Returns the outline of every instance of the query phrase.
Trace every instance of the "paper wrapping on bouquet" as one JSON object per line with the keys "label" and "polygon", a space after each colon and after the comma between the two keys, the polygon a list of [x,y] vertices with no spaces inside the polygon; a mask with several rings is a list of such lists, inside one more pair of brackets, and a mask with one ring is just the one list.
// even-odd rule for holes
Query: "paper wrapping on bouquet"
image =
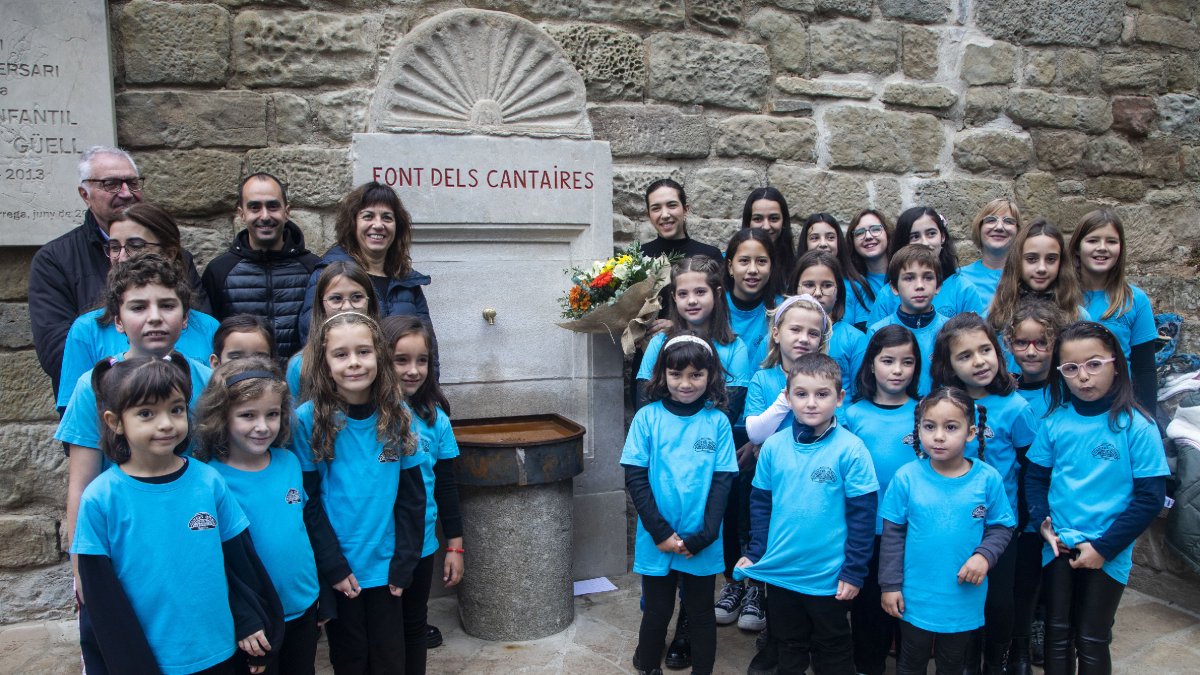
{"label": "paper wrapping on bouquet", "polygon": [[633,354],[637,345],[645,335],[649,325],[657,318],[661,308],[659,293],[670,281],[670,265],[664,265],[652,276],[629,287],[614,303],[597,307],[579,319],[557,323],[562,327],[575,332],[595,334],[607,334],[616,342],[616,333],[621,332],[620,343],[625,356]]}

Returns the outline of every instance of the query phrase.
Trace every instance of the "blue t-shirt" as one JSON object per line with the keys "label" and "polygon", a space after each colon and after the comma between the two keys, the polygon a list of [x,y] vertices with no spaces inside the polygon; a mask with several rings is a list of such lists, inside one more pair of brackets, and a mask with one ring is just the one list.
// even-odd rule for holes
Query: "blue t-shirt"
{"label": "blue t-shirt", "polygon": [[203,463],[190,460],[182,475],[169,483],[147,483],[128,476],[119,466],[113,466],[90,483],[82,494],[71,553],[108,557],[164,675],[194,673],[225,661],[234,653],[236,642],[221,544],[239,535],[249,525],[246,517],[219,474]]}
{"label": "blue t-shirt", "polygon": [[[724,412],[707,406],[691,416],[681,417],[669,412],[660,401],[656,401],[639,410],[632,421],[619,464],[647,468],[653,497],[662,517],[682,539],[702,530],[705,508],[715,472],[738,473],[730,425]],[[682,555],[660,551],[638,517],[633,570],[641,575],[664,576],[673,570],[699,576],[719,574],[725,568],[720,538],[688,559]]]}
{"label": "blue t-shirt", "polygon": [[1110,330],[1121,344],[1125,358],[1129,359],[1131,347],[1155,340],[1158,335],[1150,300],[1143,290],[1131,284],[1132,296],[1132,304],[1120,309],[1113,317],[1102,319],[1108,307],[1108,298],[1104,290],[1084,292],[1085,307],[1093,320],[1098,321]]}
{"label": "blue t-shirt", "polygon": [[347,562],[362,588],[387,586],[389,564],[395,549],[395,524],[393,509],[398,494],[401,471],[418,465],[423,460],[420,454],[402,455],[398,449],[386,448],[376,433],[377,413],[360,420],[343,417],[343,425],[334,438],[334,459],[314,463],[311,445],[314,413],[312,401],[307,401],[296,409],[291,438],[291,449],[299,459],[303,471],[316,471],[320,475],[322,503]]}
{"label": "blue t-shirt", "polygon": [[836,361],[841,371],[843,389],[846,393],[846,402],[851,399],[855,391],[855,379],[862,360],[866,345],[864,333],[849,322],[843,320],[833,324],[828,345],[828,355]]}
{"label": "blue t-shirt", "polygon": [[769,345],[769,327],[765,302],[761,302],[755,307],[749,310],[740,310],[734,303],[731,292],[727,292],[727,300],[730,316],[731,329],[742,341],[747,351],[747,355],[752,369],[759,368],[767,353]]}
{"label": "blue t-shirt", "polygon": [[[870,453],[881,495],[885,494],[893,476],[900,467],[917,458],[913,444],[915,422],[914,415],[917,402],[911,399],[897,407],[884,408],[867,399],[863,399],[849,406],[846,411],[846,428],[861,439]],[[877,513],[876,535],[882,534],[882,515]]]}
{"label": "blue t-shirt", "polygon": [[302,615],[316,602],[319,590],[315,559],[303,517],[304,506],[307,501],[300,464],[293,454],[285,450],[272,448],[268,465],[260,471],[244,471],[213,460],[209,465],[221,475],[249,520],[250,532],[256,551],[268,573],[282,604],[286,620],[290,621]]}
{"label": "blue t-shirt", "polygon": [[983,625],[987,586],[986,577],[982,584],[958,583],[958,572],[982,542],[985,528],[996,525],[1015,527],[1016,520],[1005,496],[1001,476],[990,466],[975,459],[966,474],[952,479],[937,473],[927,459],[906,464],[897,471],[881,503],[880,513],[887,521],[906,526],[903,591],[905,609],[903,620],[919,628],[936,633],[953,633],[973,630]]}
{"label": "blue t-shirt", "polygon": [[[984,461],[998,471],[1003,479],[1006,492],[1014,513],[1018,508],[1018,477],[1020,468],[1016,448],[1031,446],[1039,426],[1026,400],[1014,392],[1006,396],[991,394],[975,402],[986,409],[986,424],[977,430],[977,434],[983,434],[985,440]],[[969,458],[977,458],[979,443],[977,438],[967,442],[963,455]]]}
{"label": "blue t-shirt", "polygon": [[[92,371],[90,369],[79,377],[74,387],[74,391],[54,436],[59,441],[87,448],[100,449],[101,422],[97,407],[96,397],[92,385]],[[189,405],[194,416],[196,404],[211,375],[211,369],[206,365],[189,358],[188,362],[191,376],[192,393]],[[108,468],[111,464],[107,457],[102,455],[102,470]],[[123,360],[123,353],[118,353],[116,357]]]}
{"label": "blue t-shirt", "polygon": [[[743,425],[747,417],[761,414],[772,405],[786,386],[786,376],[781,365],[775,367],[759,369],[753,376],[747,391],[742,421]],[[790,427],[795,415],[789,411],[776,430],[781,430]]]}
{"label": "blue t-shirt", "polygon": [[[102,326],[96,321],[104,311],[100,309],[80,315],[72,325],[65,340],[60,383],[75,383],[82,374],[90,371],[99,359],[124,353],[131,348],[127,336],[116,329],[115,325]],[[175,346],[175,350],[194,360],[207,364],[212,353],[212,341],[219,324],[216,319],[202,312],[189,310],[187,324]],[[64,408],[69,404],[73,388],[69,386],[61,386],[58,393],[57,407]]]}
{"label": "blue t-shirt", "polygon": [[[1048,386],[1043,386],[1033,389],[1025,389],[1018,387],[1017,392],[1026,402],[1029,406],[1034,417],[1035,427],[1035,432],[1040,428],[1050,406],[1050,391]],[[1041,385],[1047,385],[1047,381],[1043,381]]]}
{"label": "blue t-shirt", "polygon": [[[935,313],[933,319],[928,325],[915,330],[909,329],[914,335],[923,357],[920,364],[920,374],[918,384],[918,393],[923,396],[929,393],[932,387],[932,382],[930,372],[930,365],[937,334],[943,326],[947,323],[948,319],[940,313]],[[864,344],[869,344],[869,340],[876,332],[889,325],[900,325],[906,328],[895,311],[887,317],[871,325],[867,332]]]}
{"label": "blue t-shirt", "polygon": [[759,561],[748,567],[734,569],[734,579],[750,578],[808,595],[832,596],[836,594],[838,578],[845,560],[844,552],[847,535],[845,504],[847,499],[879,491],[870,454],[860,439],[842,427],[836,427],[812,444],[796,443],[790,428],[773,435],[762,445],[752,486],[771,492],[771,511],[765,551]]}
{"label": "blue t-shirt", "polygon": [[288,386],[294,403],[299,402],[300,399],[302,360],[302,352],[297,352],[288,360],[285,379]]}
{"label": "blue t-shirt", "polygon": [[[1028,454],[1029,462],[1051,469],[1049,504],[1054,529],[1065,545],[1071,547],[1098,539],[1128,507],[1132,500],[1134,479],[1169,475],[1164,448],[1156,426],[1139,413],[1121,416],[1119,431],[1110,430],[1108,414],[1085,416],[1078,413],[1072,403],[1055,410],[1045,420]],[[1127,583],[1132,562],[1132,544],[1114,558],[1103,563],[1103,571],[1122,584]],[[1047,544],[1043,551],[1043,566],[1055,557]]]}
{"label": "blue t-shirt", "polygon": [[[948,319],[962,312],[974,312],[986,318],[988,305],[982,301],[980,294],[971,282],[957,273],[946,278],[933,299],[933,305],[938,314]],[[886,317],[894,314],[899,308],[901,303],[898,295],[889,287],[878,295],[868,323],[873,324]]]}
{"label": "blue t-shirt", "polygon": [[[860,283],[846,279],[845,287],[846,291],[842,321],[852,325],[867,322],[874,305],[874,301]],[[872,286],[872,292],[879,293]],[[859,297],[861,294],[861,302]]]}
{"label": "blue t-shirt", "polygon": [[[747,387],[753,372],[746,347],[740,338],[735,338],[730,344],[723,344],[713,342],[717,356],[726,373],[726,385],[730,387]],[[636,379],[649,381],[653,375],[653,370],[666,339],[666,333],[658,333],[648,342]]]}
{"label": "blue t-shirt", "polygon": [[437,551],[439,544],[436,534],[436,523],[438,511],[434,495],[435,480],[434,467],[437,461],[457,458],[460,453],[448,416],[441,409],[437,407],[435,421],[432,426],[412,412],[412,424],[414,433],[418,435],[419,443],[417,454],[421,460],[421,470],[425,487],[426,503],[424,545],[420,557],[432,555]]}
{"label": "blue t-shirt", "polygon": [[959,268],[957,274],[972,285],[985,309],[990,307],[992,299],[995,294],[1004,269],[994,270],[986,267],[981,259],[973,263]]}

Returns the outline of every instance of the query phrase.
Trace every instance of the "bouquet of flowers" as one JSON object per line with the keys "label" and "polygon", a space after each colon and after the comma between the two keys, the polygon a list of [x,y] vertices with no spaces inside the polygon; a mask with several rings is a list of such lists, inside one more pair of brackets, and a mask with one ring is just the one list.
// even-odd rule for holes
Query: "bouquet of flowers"
{"label": "bouquet of flowers", "polygon": [[642,254],[639,243],[635,242],[607,260],[594,262],[589,269],[574,268],[567,270],[573,284],[559,301],[563,309],[562,316],[570,321],[559,323],[563,327],[577,332],[592,333],[609,333],[622,332],[622,343],[627,353],[631,353],[633,344],[644,332],[644,325],[655,318],[659,310],[658,293],[668,283],[671,260],[664,256],[650,258]]}

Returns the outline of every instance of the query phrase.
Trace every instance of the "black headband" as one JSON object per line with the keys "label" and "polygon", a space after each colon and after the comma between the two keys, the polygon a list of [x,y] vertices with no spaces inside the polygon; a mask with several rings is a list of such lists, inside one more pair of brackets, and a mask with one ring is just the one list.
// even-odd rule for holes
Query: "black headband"
{"label": "black headband", "polygon": [[240,382],[251,379],[267,379],[278,380],[277,376],[269,371],[259,370],[251,370],[231,376],[225,380],[225,386],[230,387]]}

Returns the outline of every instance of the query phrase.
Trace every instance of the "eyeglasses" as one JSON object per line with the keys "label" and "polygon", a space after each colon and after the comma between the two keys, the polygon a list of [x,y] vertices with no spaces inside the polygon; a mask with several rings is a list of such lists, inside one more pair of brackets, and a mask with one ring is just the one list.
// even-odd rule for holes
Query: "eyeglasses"
{"label": "eyeglasses", "polygon": [[1048,340],[1013,339],[1011,342],[1013,350],[1017,352],[1021,352],[1026,351],[1029,347],[1033,347],[1035,351],[1044,353],[1048,351],[1050,347]]}
{"label": "eyeglasses", "polygon": [[161,244],[146,241],[143,239],[135,237],[125,240],[124,244],[115,240],[110,240],[105,243],[103,247],[107,256],[112,260],[120,256],[122,250],[126,250],[131,255],[139,253],[148,247],[153,247],[162,248]]}
{"label": "eyeglasses", "polygon": [[1082,363],[1063,363],[1057,368],[1062,375],[1067,378],[1074,378],[1078,376],[1081,369],[1090,375],[1097,375],[1105,365],[1115,361],[1115,357],[1111,357],[1106,359],[1092,359]]}
{"label": "eyeglasses", "polygon": [[1000,217],[992,215],[984,218],[981,220],[982,225],[994,225],[1001,222],[1005,225],[1010,226],[1016,226],[1016,220],[1011,217]]}
{"label": "eyeglasses", "polygon": [[140,192],[144,189],[146,182],[146,177],[140,177],[124,178],[86,179],[81,182],[88,183],[95,183],[104,191],[115,194],[120,192],[122,185],[127,186],[131,192]]}
{"label": "eyeglasses", "polygon": [[855,228],[852,232],[853,239],[861,239],[867,236],[868,234],[877,238],[884,232],[884,228],[880,225],[873,225],[871,226]]}

